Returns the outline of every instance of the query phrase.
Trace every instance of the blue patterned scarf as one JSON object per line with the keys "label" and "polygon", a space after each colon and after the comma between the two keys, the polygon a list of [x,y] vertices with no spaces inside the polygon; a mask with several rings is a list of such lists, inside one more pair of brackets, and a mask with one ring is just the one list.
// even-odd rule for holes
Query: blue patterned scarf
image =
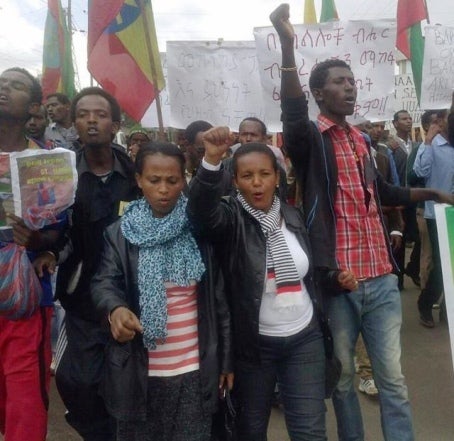
{"label": "blue patterned scarf", "polygon": [[121,229],[124,236],[129,242],[139,247],[138,273],[139,303],[141,314],[141,322],[144,328],[144,346],[153,350],[156,346],[156,339],[165,339],[167,335],[167,302],[165,282],[171,282],[179,286],[189,286],[191,280],[200,281],[205,269],[198,247],[190,231],[189,221],[186,214],[187,197],[181,195],[171,213],[162,218],[153,217],[152,210],[145,198],[129,203],[121,220]]}

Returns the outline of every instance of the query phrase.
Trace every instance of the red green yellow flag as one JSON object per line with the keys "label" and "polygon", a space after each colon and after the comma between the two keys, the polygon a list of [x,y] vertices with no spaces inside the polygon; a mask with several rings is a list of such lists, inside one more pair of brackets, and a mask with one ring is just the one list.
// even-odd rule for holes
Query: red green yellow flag
{"label": "red green yellow flag", "polygon": [[158,47],[152,9],[151,0],[91,0],[89,4],[88,29],[88,68],[90,72],[100,85],[115,97],[124,111],[136,121],[140,121],[146,111],[159,92],[164,88],[165,84]]}
{"label": "red green yellow flag", "polygon": [[337,10],[335,4],[334,0],[322,0],[322,5],[320,18],[320,22],[325,22],[333,20],[337,20],[339,19]]}
{"label": "red green yellow flag", "polygon": [[397,29],[396,46],[411,62],[415,88],[418,100],[420,100],[422,77],[422,69],[424,53],[424,40],[421,29],[421,21],[428,18],[426,6],[424,0],[398,0],[397,11]]}
{"label": "red green yellow flag", "polygon": [[66,94],[70,99],[75,95],[74,76],[74,70],[72,56],[70,35],[62,8],[60,0],[48,0],[48,10],[45,27],[43,51],[43,66],[42,85],[44,97],[52,93],[58,92]]}
{"label": "red green yellow flag", "polygon": [[304,23],[307,24],[313,24],[317,23],[316,11],[315,10],[314,0],[305,0],[304,15]]}

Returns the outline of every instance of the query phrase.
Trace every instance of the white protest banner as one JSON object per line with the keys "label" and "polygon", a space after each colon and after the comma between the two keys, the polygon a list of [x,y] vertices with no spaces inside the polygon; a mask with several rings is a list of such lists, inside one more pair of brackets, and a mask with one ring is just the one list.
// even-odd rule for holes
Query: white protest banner
{"label": "white protest banner", "polygon": [[439,26],[425,26],[425,42],[421,94],[421,108],[426,109],[442,109],[451,107],[451,97],[454,87],[454,27]]}
{"label": "white protest banner", "polygon": [[[167,62],[166,53],[160,53],[162,67],[164,78],[166,82],[166,86],[159,94],[163,123],[164,127],[169,126],[170,120],[170,103],[167,84],[168,84],[167,73]],[[154,100],[150,107],[146,111],[141,121],[141,125],[144,127],[153,128],[159,127],[156,104],[156,100]]]}
{"label": "white protest banner", "polygon": [[263,119],[264,111],[261,96],[261,88],[254,42],[199,42],[189,41],[187,42],[167,42],[168,89],[170,98],[171,115],[170,126],[177,128],[185,128],[190,123],[196,120],[205,120],[214,125],[225,125],[237,131],[239,124],[245,117],[254,116]]}
{"label": "white protest banner", "polygon": [[435,204],[435,212],[440,252],[440,257],[442,266],[444,293],[450,335],[451,347],[451,352],[453,359],[453,367],[454,365],[454,207],[442,204]]}
{"label": "white protest banner", "polygon": [[[386,120],[393,116],[395,51],[396,26],[394,20],[377,20],[375,21],[335,21],[318,24],[295,26],[295,40],[296,62],[303,90],[309,96],[309,76],[314,65],[319,62],[331,58],[337,58],[345,61],[350,65],[355,76],[358,92],[358,97],[353,120],[365,119]],[[278,36],[272,27],[254,28],[266,111],[266,120],[271,131],[280,127],[280,72],[281,54]],[[313,118],[318,114],[318,107],[310,96],[309,115]]]}
{"label": "white protest banner", "polygon": [[414,85],[413,76],[410,74],[395,75],[395,98],[394,111],[406,110],[411,115],[414,126],[420,126],[422,111],[419,106]]}
{"label": "white protest banner", "polygon": [[35,230],[39,229],[48,224],[56,222],[57,215],[74,203],[75,192],[77,185],[77,175],[75,153],[64,148],[58,148],[53,150],[29,149],[19,152],[0,154],[0,229],[10,228],[5,213],[13,213],[22,218],[28,227]]}

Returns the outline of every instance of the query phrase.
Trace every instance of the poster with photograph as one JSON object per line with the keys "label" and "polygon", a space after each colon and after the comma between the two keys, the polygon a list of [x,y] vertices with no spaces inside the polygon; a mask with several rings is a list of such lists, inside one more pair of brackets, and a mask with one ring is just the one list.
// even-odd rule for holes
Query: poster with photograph
{"label": "poster with photograph", "polygon": [[4,228],[7,227],[7,220],[6,213],[14,212],[14,207],[12,189],[10,166],[10,156],[6,153],[2,153],[0,156],[0,228]]}
{"label": "poster with photograph", "polygon": [[73,204],[77,185],[77,172],[75,166],[75,153],[64,148],[59,148],[52,150],[27,149],[23,151],[0,155],[0,229],[9,228],[9,220],[5,214],[12,213],[22,218],[29,228],[36,230],[55,222],[58,215],[67,208]]}

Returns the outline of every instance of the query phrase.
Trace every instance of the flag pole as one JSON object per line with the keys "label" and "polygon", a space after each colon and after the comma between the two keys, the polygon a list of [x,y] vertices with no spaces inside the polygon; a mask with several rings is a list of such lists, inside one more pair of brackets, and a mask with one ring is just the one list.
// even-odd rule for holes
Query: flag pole
{"label": "flag pole", "polygon": [[427,24],[430,24],[429,14],[427,5],[427,1],[425,0],[423,0],[424,8],[425,6],[426,15],[427,19],[426,17]]}
{"label": "flag pole", "polygon": [[71,77],[72,85],[72,89],[69,84],[65,84],[65,91],[67,94],[69,90],[71,90],[71,96],[68,97],[71,99],[75,96],[75,70],[77,70],[77,65],[73,56],[73,46],[72,23],[72,0],[68,0],[67,11],[67,22],[66,20],[68,38],[69,42],[68,41],[68,46],[71,52],[72,72],[72,79]]}
{"label": "flag pole", "polygon": [[68,0],[67,13],[67,23],[69,42],[69,47],[73,48],[72,47],[72,1],[70,0]]}
{"label": "flag pole", "polygon": [[144,26],[146,46],[149,57],[150,64],[152,76],[153,86],[155,93],[155,97],[157,113],[159,128],[159,139],[163,141],[165,140],[164,126],[163,125],[162,111],[160,99],[160,93],[156,86],[157,82],[157,74],[156,69],[152,60],[152,54],[151,41],[149,29],[149,25],[147,15],[145,9],[144,0],[139,0],[138,3],[139,3]]}

